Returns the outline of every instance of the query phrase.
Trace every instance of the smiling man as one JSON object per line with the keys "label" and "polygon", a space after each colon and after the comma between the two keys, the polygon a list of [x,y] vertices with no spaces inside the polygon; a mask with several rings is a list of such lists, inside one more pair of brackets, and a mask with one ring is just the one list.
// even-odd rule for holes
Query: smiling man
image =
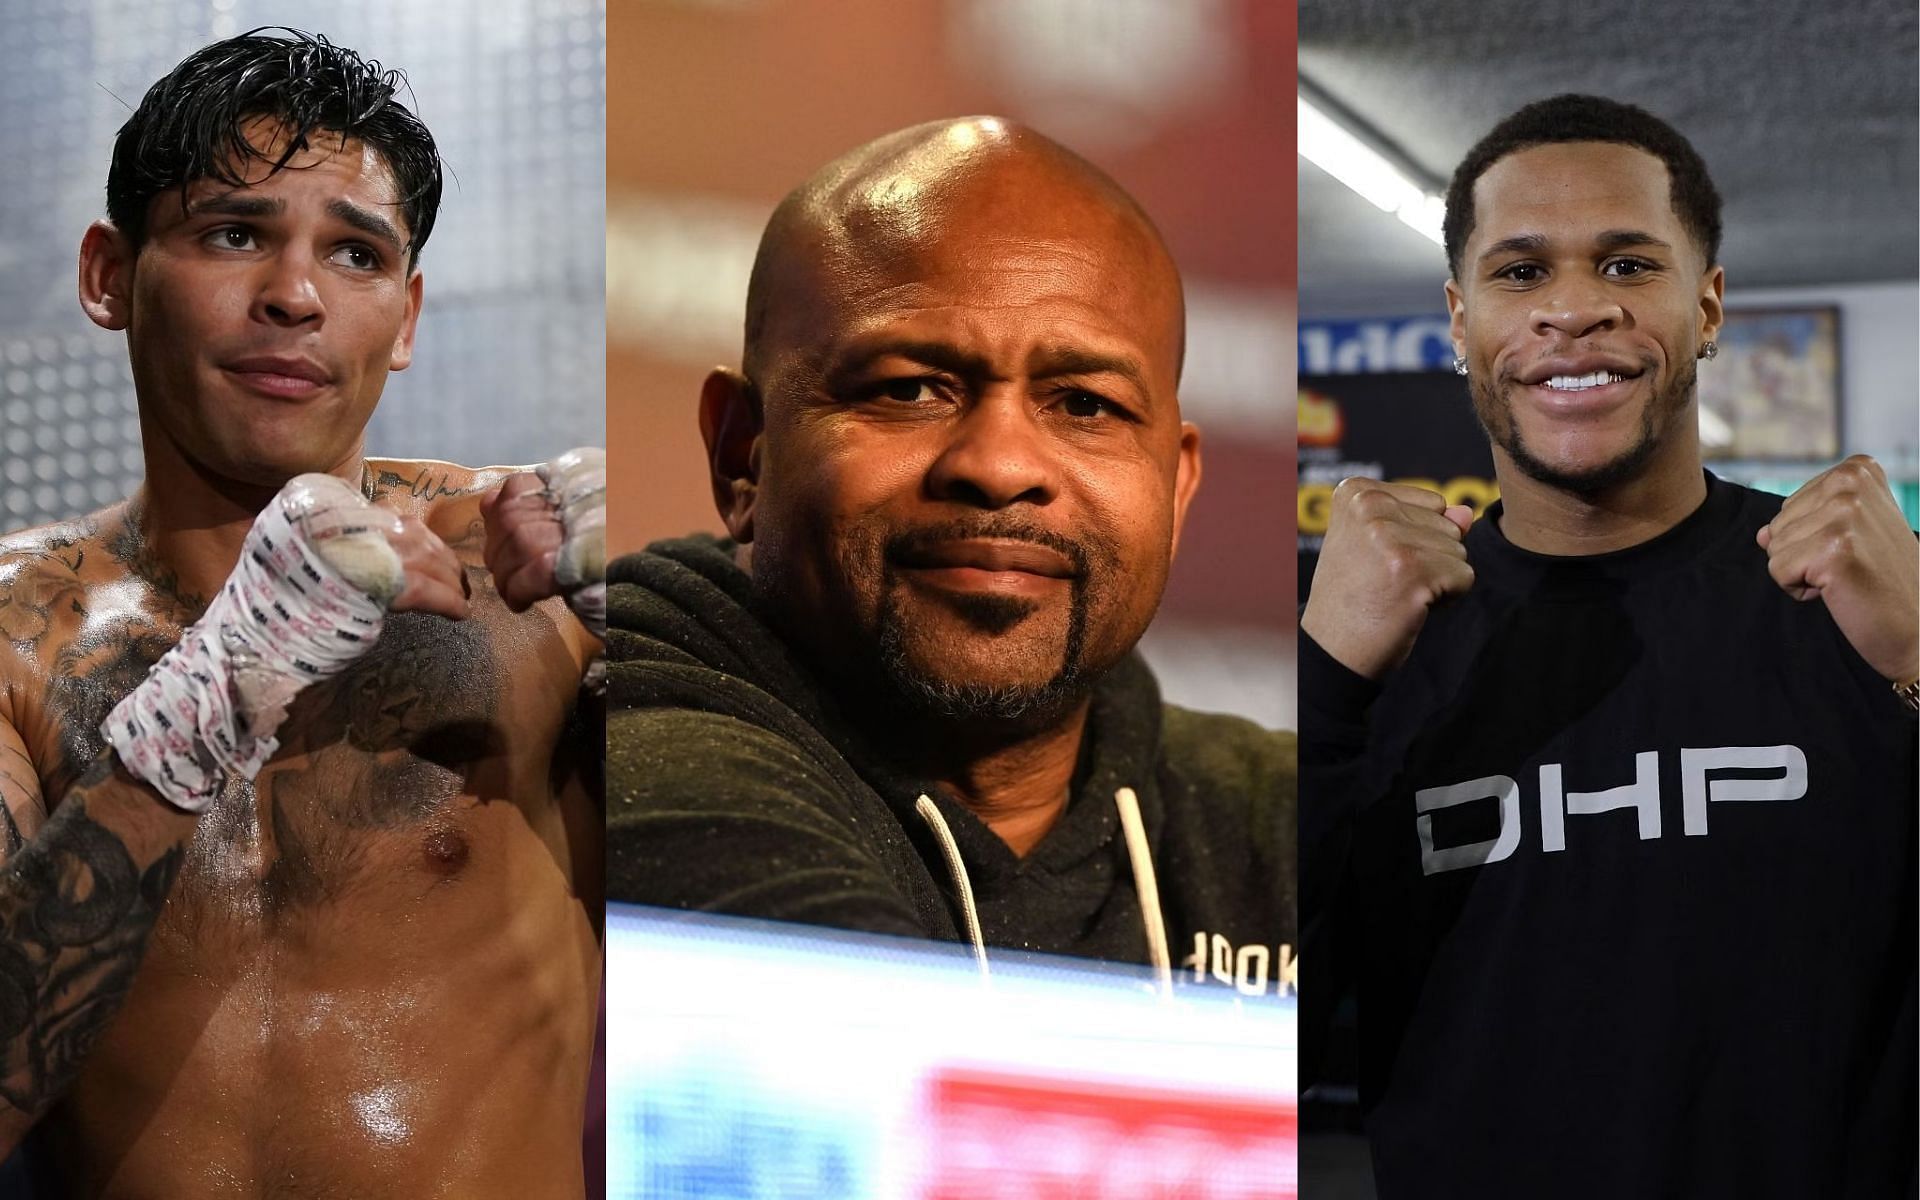
{"label": "smiling man", "polygon": [[0,1141],[10,1147],[38,1124],[65,1195],[581,1196],[580,1142],[598,984],[600,817],[579,725],[580,680],[599,643],[566,608],[555,560],[576,561],[567,532],[583,464],[564,455],[547,477],[364,457],[364,430],[389,373],[409,366],[423,291],[420,261],[440,195],[440,164],[430,133],[394,97],[398,77],[321,38],[249,34],[198,51],[155,85],[119,134],[108,179],[108,217],[88,229],[80,252],[79,299],[94,323],[127,336],[147,475],[131,499],[80,519],[0,540]]}
{"label": "smiling man", "polygon": [[1920,550],[1874,462],[1854,457],[1820,474],[1786,501],[1719,480],[1702,469],[1695,387],[1723,320],[1719,198],[1700,158],[1678,132],[1640,109],[1593,97],[1563,96],[1522,108],[1468,152],[1447,196],[1448,297],[1459,371],[1491,442],[1502,498],[1478,521],[1426,490],[1357,479],[1342,483],[1302,624],[1303,870],[1307,927],[1303,1078],[1311,1078],[1325,1009],[1351,984],[1357,990],[1363,1107],[1381,1196],[1907,1196],[1914,1183],[1916,676],[1920,676]]}
{"label": "smiling man", "polygon": [[1156,965],[1161,973],[1273,996],[1291,974],[1293,741],[1237,720],[1166,707],[1133,649],[1155,611],[1200,472],[1199,434],[1178,409],[1185,317],[1178,272],[1147,216],[1106,175],[1033,131],[992,117],[903,129],[841,157],[791,194],[770,219],[751,278],[742,367],[709,376],[699,403],[716,502],[731,537],[665,541],[615,564],[610,576],[609,894],[633,901],[932,938],[1013,947]]}

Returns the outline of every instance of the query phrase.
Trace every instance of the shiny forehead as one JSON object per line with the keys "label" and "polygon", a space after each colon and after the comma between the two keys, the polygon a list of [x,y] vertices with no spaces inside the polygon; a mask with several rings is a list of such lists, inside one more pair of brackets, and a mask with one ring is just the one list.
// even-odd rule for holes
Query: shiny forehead
{"label": "shiny forehead", "polygon": [[1137,203],[1100,169],[1032,129],[998,117],[973,117],[916,126],[879,138],[827,164],[781,202],[763,235],[749,287],[745,364],[751,376],[762,353],[762,339],[782,306],[817,299],[824,276],[858,279],[916,259],[951,240],[1046,239],[1072,242],[1142,280],[1144,293],[1165,295],[1174,322],[1184,322],[1178,273],[1155,227]]}

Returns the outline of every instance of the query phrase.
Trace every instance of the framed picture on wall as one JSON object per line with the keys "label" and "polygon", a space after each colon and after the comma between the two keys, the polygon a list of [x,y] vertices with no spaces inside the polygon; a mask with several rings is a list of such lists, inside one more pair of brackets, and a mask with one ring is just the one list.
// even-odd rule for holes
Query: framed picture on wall
{"label": "framed picture on wall", "polygon": [[1839,311],[1831,306],[1787,309],[1729,310],[1717,340],[1720,351],[1713,361],[1700,363],[1698,392],[1703,453],[1707,459],[1752,461],[1833,459],[1839,457],[1841,406]]}

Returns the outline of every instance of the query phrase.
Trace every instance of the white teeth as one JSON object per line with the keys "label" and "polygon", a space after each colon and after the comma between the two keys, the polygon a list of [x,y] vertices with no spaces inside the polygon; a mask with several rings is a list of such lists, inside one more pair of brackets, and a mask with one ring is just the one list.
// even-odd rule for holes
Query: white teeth
{"label": "white teeth", "polygon": [[1583,376],[1556,375],[1546,381],[1546,386],[1555,390],[1583,390],[1621,381],[1625,377],[1605,371],[1598,371]]}

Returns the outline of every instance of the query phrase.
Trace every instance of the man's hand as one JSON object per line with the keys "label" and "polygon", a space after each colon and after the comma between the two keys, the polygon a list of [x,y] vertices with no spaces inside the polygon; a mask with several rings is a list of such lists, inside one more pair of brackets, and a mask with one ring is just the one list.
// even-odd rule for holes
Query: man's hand
{"label": "man's hand", "polygon": [[548,496],[545,483],[530,470],[509,476],[498,489],[481,499],[481,511],[486,527],[484,558],[499,595],[512,611],[521,612],[535,603],[561,594],[556,575],[556,560],[565,537],[559,509]]}
{"label": "man's hand", "polygon": [[605,452],[595,449],[571,450],[534,471],[512,475],[481,503],[487,533],[484,557],[499,594],[514,612],[552,596],[562,596],[596,637],[605,637]]}
{"label": "man's hand", "polygon": [[101,731],[126,769],[184,811],[201,812],[231,779],[253,780],[278,747],[276,734],[295,695],[351,666],[378,641],[389,608],[404,596],[415,607],[461,617],[465,612],[457,565],[440,539],[371,504],[349,485],[328,474],[295,476],[263,509],[246,535],[234,570],[203,614],[102,723]]}
{"label": "man's hand", "polygon": [[417,518],[398,514],[310,476],[298,489],[290,485],[279,500],[297,513],[301,532],[316,553],[355,587],[389,611],[427,611],[458,620],[467,616],[467,585],[459,560],[442,539]]}
{"label": "man's hand", "polygon": [[1757,532],[1756,541],[1767,552],[1769,574],[1788,594],[1799,600],[1822,599],[1850,645],[1872,666],[1892,683],[1908,683],[1920,674],[1920,544],[1898,508],[1881,467],[1869,457],[1856,455],[1815,477],[1787,500],[1772,522]]}
{"label": "man's hand", "polygon": [[399,558],[403,573],[404,585],[389,605],[389,611],[419,611],[435,613],[458,621],[468,615],[468,587],[464,571],[456,555],[442,539],[417,518],[395,514],[392,526],[383,530],[388,544]]}
{"label": "man's hand", "polygon": [[1301,627],[1332,657],[1365,678],[1377,680],[1407,658],[1432,606],[1443,597],[1466,592],[1475,580],[1462,540],[1473,514],[1466,506],[1448,506],[1441,495],[1418,487],[1349,477],[1334,492],[1328,527]]}

